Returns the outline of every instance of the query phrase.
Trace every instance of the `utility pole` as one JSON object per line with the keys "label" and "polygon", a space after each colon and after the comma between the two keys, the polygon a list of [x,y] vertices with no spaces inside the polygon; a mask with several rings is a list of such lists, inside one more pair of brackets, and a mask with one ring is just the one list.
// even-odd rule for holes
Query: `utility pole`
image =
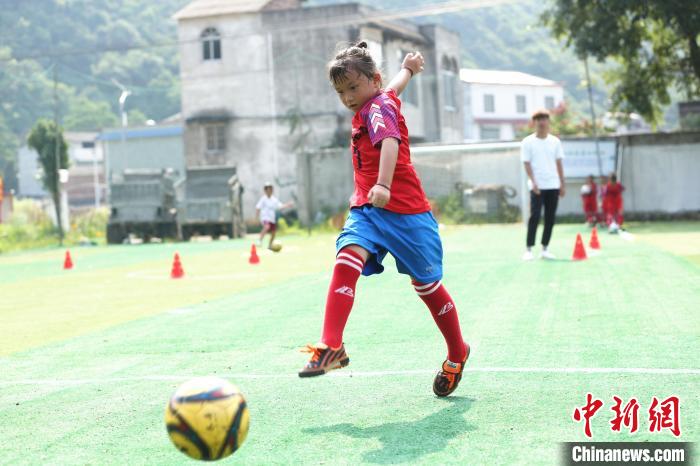
{"label": "utility pole", "polygon": [[[126,100],[132,93],[123,85],[113,78],[111,79],[112,83],[121,90],[121,93],[118,101],[119,105],[121,120],[121,155],[124,161],[126,158],[126,149],[125,145],[126,133],[126,129],[128,126],[128,116],[125,110],[125,104]],[[107,203],[111,201],[109,194],[110,192],[109,187],[111,179],[107,156],[109,156],[105,150],[105,182],[107,186]]]}
{"label": "utility pole", "polygon": [[584,59],[584,63],[585,69],[589,103],[591,116],[592,120],[592,128],[595,144],[598,169],[598,176],[602,176],[602,164],[600,151],[599,144],[599,140],[597,132],[596,117],[594,108],[592,92],[592,85],[590,77],[587,56]]}

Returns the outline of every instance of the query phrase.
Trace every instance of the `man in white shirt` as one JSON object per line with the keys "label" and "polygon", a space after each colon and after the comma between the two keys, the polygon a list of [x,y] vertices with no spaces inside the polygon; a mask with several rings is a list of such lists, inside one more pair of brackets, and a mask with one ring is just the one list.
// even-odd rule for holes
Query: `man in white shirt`
{"label": "man in white shirt", "polygon": [[272,248],[276,233],[276,222],[277,210],[287,208],[293,206],[293,201],[283,205],[273,194],[273,187],[272,183],[265,183],[264,188],[264,195],[261,197],[256,205],[256,214],[263,227],[260,234],[259,244],[262,245],[265,234],[270,233],[269,249],[274,249]]}
{"label": "man in white shirt", "polygon": [[554,255],[547,250],[555,220],[558,198],[565,196],[565,188],[562,161],[564,156],[560,140],[555,136],[549,134],[549,112],[545,110],[537,110],[532,117],[536,129],[535,133],[524,138],[521,145],[521,159],[528,177],[528,186],[530,190],[530,214],[526,241],[527,249],[523,256],[523,260],[533,260],[532,248],[535,243],[536,233],[542,208],[544,205],[544,229],[541,242],[542,246],[541,258],[548,259],[555,259]]}

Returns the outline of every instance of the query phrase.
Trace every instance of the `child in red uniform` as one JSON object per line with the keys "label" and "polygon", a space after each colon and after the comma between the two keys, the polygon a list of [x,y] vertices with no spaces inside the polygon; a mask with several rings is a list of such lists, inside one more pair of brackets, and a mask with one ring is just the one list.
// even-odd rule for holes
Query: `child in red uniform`
{"label": "child in red uniform", "polygon": [[611,233],[616,233],[618,229],[620,229],[623,223],[623,200],[622,193],[625,189],[624,186],[617,182],[617,178],[615,172],[609,176],[610,180],[606,186],[604,198],[604,205],[607,205],[606,222]]}
{"label": "child in red uniform", "polygon": [[588,225],[592,227],[597,223],[598,217],[598,199],[597,186],[594,181],[593,175],[590,175],[587,180],[586,184],[583,185],[581,189],[581,194],[584,212]]}
{"label": "child in red uniform", "polygon": [[398,97],[413,76],[423,70],[424,59],[419,52],[406,54],[400,71],[386,87],[382,89],[382,78],[364,41],[339,52],[329,65],[329,77],[342,103],[355,114],[352,121],[351,146],[355,187],[350,201],[351,209],[342,232],[336,242],[337,256],[328,293],[322,334],[320,343],[308,346],[307,351],[312,353],[312,357],[299,373],[300,377],[318,376],[347,365],[349,361],[342,339],[343,331],[352,307],[359,276],[377,274],[383,271],[382,261],[388,252],[394,257],[399,272],[410,276],[415,291],[428,307],[447,344],[448,354],[434,380],[433,391],[437,396],[448,396],[458,387],[470,349],[462,338],[456,306],[442,283],[442,248],[437,225],[411,160],[408,133]]}
{"label": "child in red uniform", "polygon": [[608,213],[609,211],[608,200],[605,195],[606,193],[608,181],[608,177],[601,175],[600,180],[598,198],[599,196],[599,203],[601,211],[601,215],[600,222],[607,222]]}

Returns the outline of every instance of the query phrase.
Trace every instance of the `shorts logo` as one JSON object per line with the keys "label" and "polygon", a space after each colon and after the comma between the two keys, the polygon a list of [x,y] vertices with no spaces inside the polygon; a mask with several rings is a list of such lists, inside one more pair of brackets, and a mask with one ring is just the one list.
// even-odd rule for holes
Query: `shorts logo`
{"label": "shorts logo", "polygon": [[346,296],[354,298],[354,294],[353,289],[347,286],[343,286],[335,290],[335,293],[346,295]]}
{"label": "shorts logo", "polygon": [[441,309],[438,314],[438,316],[446,314],[454,308],[454,305],[450,302],[446,303]]}

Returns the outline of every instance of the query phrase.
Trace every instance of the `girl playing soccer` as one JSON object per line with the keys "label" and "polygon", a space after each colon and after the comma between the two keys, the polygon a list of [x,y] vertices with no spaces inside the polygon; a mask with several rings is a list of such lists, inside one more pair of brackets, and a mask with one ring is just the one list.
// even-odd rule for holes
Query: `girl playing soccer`
{"label": "girl playing soccer", "polygon": [[350,213],[336,243],[337,256],[327,297],[321,343],[307,346],[306,351],[312,353],[311,359],[299,373],[300,377],[318,376],[347,365],[349,361],[343,342],[342,335],[354,301],[356,283],[361,273],[367,276],[383,272],[382,261],[388,252],[395,258],[399,273],[410,275],[415,291],[428,307],[447,344],[448,354],[434,380],[433,390],[437,396],[447,396],[457,388],[471,348],[462,339],[456,306],[442,283],[442,247],[437,225],[410,157],[409,136],[398,97],[413,76],[423,70],[424,60],[419,52],[406,54],[400,71],[386,88],[382,88],[382,78],[364,41],[340,51],[329,64],[329,78],[343,104],[355,114],[352,121],[351,147],[355,187],[350,202]]}

